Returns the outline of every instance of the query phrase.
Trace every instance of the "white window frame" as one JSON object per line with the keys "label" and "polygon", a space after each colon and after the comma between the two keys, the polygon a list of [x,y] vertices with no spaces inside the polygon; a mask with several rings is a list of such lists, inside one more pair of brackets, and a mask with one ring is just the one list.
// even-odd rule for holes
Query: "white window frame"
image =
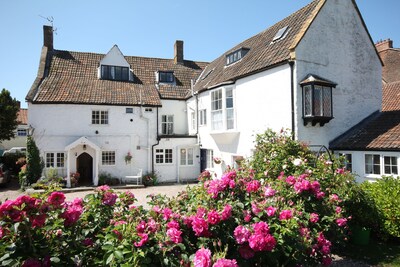
{"label": "white window frame", "polygon": [[164,165],[169,165],[173,164],[173,149],[165,148],[155,149],[155,157],[154,159],[156,164],[161,165],[166,164]]}
{"label": "white window frame", "polygon": [[161,134],[166,135],[173,135],[174,133],[174,115],[162,115],[161,118]]}
{"label": "white window frame", "polygon": [[116,164],[116,152],[112,150],[104,150],[106,151],[102,151],[101,156],[101,164],[104,166],[115,166]]}
{"label": "white window frame", "polygon": [[180,165],[183,166],[193,166],[194,164],[194,148],[181,148],[180,151]]}
{"label": "white window frame", "polygon": [[28,129],[17,129],[17,136],[22,137],[24,137],[28,135]]}
{"label": "white window frame", "polygon": [[66,160],[65,153],[63,152],[46,152],[45,157],[46,159],[46,163],[45,164],[46,168],[54,168],[61,169],[65,167],[65,158]]}
{"label": "white window frame", "polygon": [[206,169],[210,169],[214,168],[214,151],[211,149],[207,149],[206,156]]}
{"label": "white window frame", "polygon": [[[399,161],[398,157],[390,155],[382,155],[383,164],[382,169],[383,167],[383,174],[389,176],[397,176],[399,175],[399,171],[398,169],[399,165]],[[390,162],[388,167],[392,170],[388,173],[387,171],[386,173],[386,166],[387,166],[386,162],[386,158],[390,158]],[[393,173],[393,167],[397,168],[396,169],[396,173]]]}
{"label": "white window frame", "polygon": [[215,90],[211,92],[211,130],[216,132],[221,131],[231,131],[236,129],[235,99],[234,92],[233,88],[230,87],[226,88],[220,88]]}
{"label": "white window frame", "polygon": [[206,126],[207,124],[207,111],[206,109],[202,109],[200,110],[199,111],[199,126]]}
{"label": "white window frame", "polygon": [[109,123],[109,111],[107,110],[92,110],[91,119],[91,124],[94,125],[108,125]]}
{"label": "white window frame", "polygon": [[[366,176],[379,176],[382,174],[381,167],[382,167],[381,160],[381,155],[373,153],[369,154],[369,153],[364,155],[364,169]],[[379,173],[376,173],[375,171],[375,167],[378,166],[379,166]],[[367,160],[367,157],[372,159],[372,161]],[[373,172],[370,172],[366,169],[371,168],[371,171]],[[376,159],[379,159],[379,163],[376,163]]]}
{"label": "white window frame", "polygon": [[191,124],[190,122],[191,128],[191,130],[195,130],[196,128],[196,119],[195,112],[191,112],[190,114]]}

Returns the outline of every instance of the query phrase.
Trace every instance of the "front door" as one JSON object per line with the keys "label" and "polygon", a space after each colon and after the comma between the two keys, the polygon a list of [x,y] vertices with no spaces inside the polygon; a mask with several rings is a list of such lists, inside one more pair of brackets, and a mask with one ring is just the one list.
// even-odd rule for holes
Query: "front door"
{"label": "front door", "polygon": [[93,159],[89,154],[85,152],[78,156],[77,161],[77,171],[80,175],[80,178],[78,184],[79,186],[92,185],[93,183]]}

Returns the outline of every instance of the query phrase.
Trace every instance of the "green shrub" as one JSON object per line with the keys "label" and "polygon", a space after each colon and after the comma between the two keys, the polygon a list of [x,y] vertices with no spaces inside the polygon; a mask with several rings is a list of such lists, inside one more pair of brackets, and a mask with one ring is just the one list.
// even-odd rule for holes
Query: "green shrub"
{"label": "green shrub", "polygon": [[36,182],[41,176],[44,165],[40,157],[39,149],[38,148],[34,140],[31,136],[28,136],[27,141],[27,161],[26,176],[28,184],[32,184]]}
{"label": "green shrub", "polygon": [[145,174],[142,178],[143,185],[148,186],[152,186],[157,184],[157,182],[158,178],[156,173],[149,173]]}
{"label": "green shrub", "polygon": [[384,238],[391,237],[389,236],[400,238],[400,179],[392,177],[384,177],[381,179],[376,180],[378,181],[372,183],[368,182],[364,182],[361,186],[369,196],[370,198],[374,199],[377,208],[381,213],[381,217],[382,223],[379,229],[383,235]]}

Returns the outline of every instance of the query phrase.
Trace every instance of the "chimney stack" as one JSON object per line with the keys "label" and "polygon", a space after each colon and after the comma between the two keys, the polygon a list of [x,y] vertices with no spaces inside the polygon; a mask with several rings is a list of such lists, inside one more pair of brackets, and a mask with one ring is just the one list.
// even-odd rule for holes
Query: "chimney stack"
{"label": "chimney stack", "polygon": [[43,45],[49,49],[49,50],[53,50],[53,27],[51,26],[44,25],[43,28],[44,40]]}
{"label": "chimney stack", "polygon": [[381,41],[380,41],[375,44],[377,51],[380,52],[388,49],[393,48],[393,41],[389,39]]}
{"label": "chimney stack", "polygon": [[179,40],[176,40],[174,47],[174,63],[177,64],[184,64],[183,46],[183,41]]}

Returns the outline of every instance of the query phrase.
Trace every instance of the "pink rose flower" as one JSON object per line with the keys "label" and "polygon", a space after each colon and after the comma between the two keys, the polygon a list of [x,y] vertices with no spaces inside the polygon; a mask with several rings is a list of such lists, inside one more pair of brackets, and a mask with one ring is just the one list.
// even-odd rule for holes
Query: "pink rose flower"
{"label": "pink rose flower", "polygon": [[142,239],[138,242],[134,242],[134,246],[137,247],[141,247],[147,243],[148,241],[148,235],[144,233],[138,233],[138,236]]}
{"label": "pink rose flower", "polygon": [[315,223],[317,223],[319,221],[319,217],[318,214],[314,213],[311,213],[310,216],[310,222]]}
{"label": "pink rose flower", "polygon": [[225,205],[223,210],[221,214],[221,220],[225,220],[229,219],[232,215],[232,206],[228,204],[226,205]]}
{"label": "pink rose flower", "polygon": [[246,191],[249,193],[253,192],[257,192],[259,190],[260,186],[260,182],[257,180],[252,180],[252,181],[247,183],[246,186]]}
{"label": "pink rose flower", "polygon": [[236,261],[236,260],[232,259],[234,260],[224,259],[218,259],[213,265],[213,267],[239,267],[239,266]]}
{"label": "pink rose flower", "polygon": [[30,218],[31,222],[32,228],[41,227],[45,224],[46,218],[46,214],[39,214],[41,215],[37,215]]}
{"label": "pink rose flower", "polygon": [[270,206],[266,209],[267,214],[269,217],[274,216],[275,212],[276,212],[277,208]]}
{"label": "pink rose flower", "polygon": [[340,219],[336,219],[336,223],[337,223],[339,227],[344,227],[347,223],[347,219],[345,218],[338,218]]}
{"label": "pink rose flower", "polygon": [[59,207],[64,203],[65,199],[65,194],[61,192],[52,192],[50,196],[47,199],[47,200],[49,203],[51,205],[55,207]]}
{"label": "pink rose flower", "polygon": [[102,202],[103,204],[108,206],[112,206],[116,203],[117,197],[117,195],[116,194],[111,192],[112,191],[108,191],[106,192],[105,192],[102,198]]}
{"label": "pink rose flower", "polygon": [[208,224],[205,220],[205,219],[197,217],[194,217],[192,220],[192,229],[195,233],[196,236],[207,236],[208,234]]}
{"label": "pink rose flower", "polygon": [[209,224],[214,225],[219,223],[220,221],[221,220],[218,212],[214,210],[211,210],[207,215],[207,220]]}
{"label": "pink rose flower", "polygon": [[251,235],[251,234],[250,230],[245,227],[241,225],[240,225],[236,227],[234,231],[234,236],[238,244],[243,244],[246,242],[248,242],[248,240]]}
{"label": "pink rose flower", "polygon": [[194,267],[210,267],[211,265],[211,252],[209,249],[201,248],[195,254],[194,261],[193,259]]}
{"label": "pink rose flower", "polygon": [[175,228],[171,228],[167,230],[167,234],[171,241],[177,244],[182,242],[182,236],[181,238],[182,233],[183,232]]}
{"label": "pink rose flower", "polygon": [[272,189],[271,187],[267,186],[264,190],[265,194],[264,194],[266,198],[274,196],[276,194],[276,190]]}
{"label": "pink rose flower", "polygon": [[251,226],[253,226],[254,233],[256,234],[260,234],[265,235],[269,234],[269,227],[267,223],[262,221],[260,222],[255,223]]}
{"label": "pink rose flower", "polygon": [[281,211],[281,212],[279,216],[279,218],[282,222],[282,220],[288,220],[292,218],[293,216],[292,210],[285,210]]}
{"label": "pink rose flower", "polygon": [[241,246],[238,251],[242,258],[246,259],[250,259],[254,257],[255,256],[255,252],[250,248],[248,244],[244,244],[246,245]]}

